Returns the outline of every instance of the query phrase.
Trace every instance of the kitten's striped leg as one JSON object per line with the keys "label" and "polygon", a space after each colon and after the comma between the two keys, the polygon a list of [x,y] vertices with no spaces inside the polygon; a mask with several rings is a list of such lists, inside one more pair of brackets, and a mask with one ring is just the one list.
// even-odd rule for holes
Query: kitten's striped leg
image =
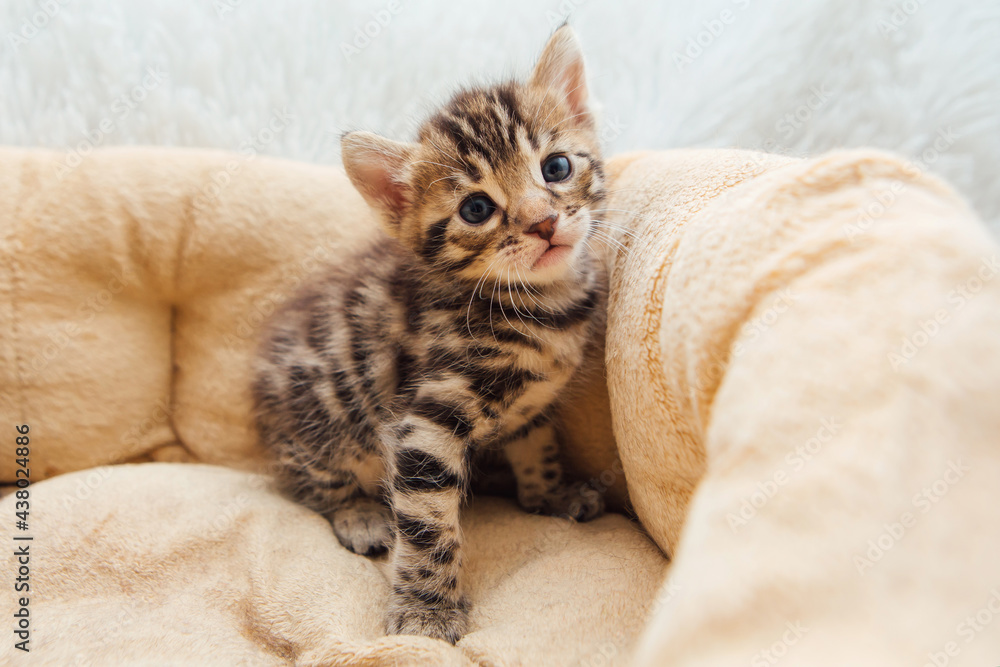
{"label": "kitten's striped leg", "polygon": [[461,592],[461,538],[459,515],[467,474],[464,461],[467,444],[460,433],[467,430],[469,422],[461,416],[460,408],[426,400],[415,402],[415,411],[404,418],[392,429],[395,439],[387,455],[392,458],[389,477],[389,494],[395,520],[396,536],[393,552],[392,594],[387,625],[390,633],[424,635],[455,643],[466,631],[468,602]]}
{"label": "kitten's striped leg", "polygon": [[562,469],[558,455],[556,434],[552,423],[531,424],[524,431],[517,433],[515,439],[505,445],[505,453],[517,479],[519,504],[528,512],[562,515],[578,521],[588,521],[601,515],[605,509],[603,499],[597,491],[582,482],[564,486],[562,479]]}

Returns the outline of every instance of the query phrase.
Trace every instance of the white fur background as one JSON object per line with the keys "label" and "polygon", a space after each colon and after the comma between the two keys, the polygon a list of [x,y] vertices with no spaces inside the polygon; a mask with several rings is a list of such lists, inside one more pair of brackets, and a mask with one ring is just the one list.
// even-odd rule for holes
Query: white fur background
{"label": "white fur background", "polygon": [[84,156],[92,145],[141,144],[215,147],[325,163],[338,163],[338,136],[344,129],[369,128],[401,139],[410,136],[421,117],[459,82],[526,73],[548,35],[567,16],[578,31],[588,58],[592,87],[603,106],[603,130],[609,152],[692,146],[735,146],[809,155],[837,147],[869,145],[899,151],[956,185],[1000,235],[1000,2],[993,0],[524,0],[447,2],[425,0],[0,0],[0,144],[54,147]]}

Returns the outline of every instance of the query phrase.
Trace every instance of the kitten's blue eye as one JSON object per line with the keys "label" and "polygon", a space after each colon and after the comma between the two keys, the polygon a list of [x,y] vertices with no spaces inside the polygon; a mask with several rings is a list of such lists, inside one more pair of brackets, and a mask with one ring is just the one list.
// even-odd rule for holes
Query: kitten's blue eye
{"label": "kitten's blue eye", "polygon": [[556,155],[548,158],[542,165],[542,171],[543,177],[546,182],[557,182],[562,181],[568,178],[571,172],[571,167],[569,159],[562,155]]}
{"label": "kitten's blue eye", "polygon": [[482,223],[490,217],[496,209],[495,205],[486,195],[475,195],[465,200],[459,209],[459,213],[463,220],[468,223],[474,225]]}

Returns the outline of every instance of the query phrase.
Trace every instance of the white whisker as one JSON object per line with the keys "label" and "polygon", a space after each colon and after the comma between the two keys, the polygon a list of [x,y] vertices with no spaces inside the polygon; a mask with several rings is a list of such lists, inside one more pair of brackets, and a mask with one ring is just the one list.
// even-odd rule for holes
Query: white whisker
{"label": "white whisker", "polygon": [[484,283],[489,274],[489,272],[498,258],[494,258],[487,267],[487,268],[476,283],[472,291],[467,308],[466,327],[470,335],[474,341],[479,341],[471,329],[471,323],[470,319],[471,315],[471,307],[478,290],[480,299],[483,299],[480,285]]}
{"label": "white whisker", "polygon": [[639,239],[639,235],[635,232],[625,227],[619,226],[614,223],[602,220],[592,219],[598,228],[610,230],[633,239]]}

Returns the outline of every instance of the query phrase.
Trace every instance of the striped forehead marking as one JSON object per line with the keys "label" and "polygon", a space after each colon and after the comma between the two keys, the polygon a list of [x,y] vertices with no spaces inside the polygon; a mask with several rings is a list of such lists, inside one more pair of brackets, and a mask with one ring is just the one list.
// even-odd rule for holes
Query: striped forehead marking
{"label": "striped forehead marking", "polygon": [[521,110],[517,92],[514,84],[502,84],[484,89],[465,90],[459,93],[437,114],[426,123],[425,135],[430,129],[447,138],[448,142],[453,145],[457,153],[453,156],[462,166],[473,182],[479,182],[482,177],[481,163],[494,169],[503,164],[511,161],[520,153],[519,134],[523,133],[533,149],[537,150],[539,143],[534,123],[527,119]]}

